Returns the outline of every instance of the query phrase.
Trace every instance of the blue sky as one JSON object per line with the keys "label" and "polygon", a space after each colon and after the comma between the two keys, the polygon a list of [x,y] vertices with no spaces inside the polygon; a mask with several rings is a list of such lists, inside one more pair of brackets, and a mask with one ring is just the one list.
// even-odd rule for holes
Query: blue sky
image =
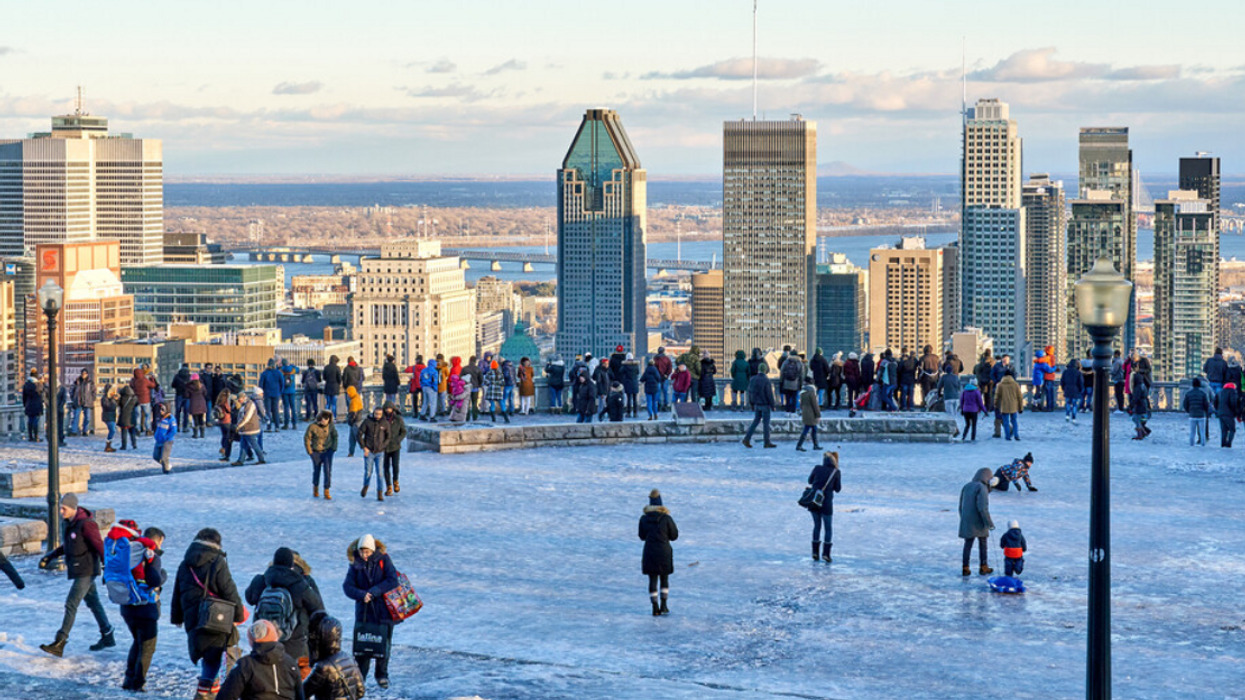
{"label": "blue sky", "polygon": [[[617,108],[651,177],[720,173],[721,122],[750,115],[751,2],[747,0],[630,0],[612,3],[557,0],[424,2],[215,2],[214,3],[60,2],[54,19],[43,3],[9,3],[0,26],[0,137],[46,129],[48,115],[70,110],[75,85],[85,85],[88,110],[111,117],[114,129],[163,140],[169,174],[241,174],[548,175],[557,167],[585,107]],[[969,98],[998,97],[1010,103],[1025,143],[1025,170],[1074,172],[1078,126],[1131,126],[1136,160],[1144,175],[1174,172],[1177,157],[1202,149],[1222,156],[1225,172],[1242,172],[1245,58],[1236,29],[1243,14],[1239,0],[1205,0],[1185,10],[1164,1],[998,2],[760,0],[761,110],[773,119],[798,111],[819,124],[819,162],[842,161],[877,172],[953,172],[958,168],[961,37],[968,39]]]}

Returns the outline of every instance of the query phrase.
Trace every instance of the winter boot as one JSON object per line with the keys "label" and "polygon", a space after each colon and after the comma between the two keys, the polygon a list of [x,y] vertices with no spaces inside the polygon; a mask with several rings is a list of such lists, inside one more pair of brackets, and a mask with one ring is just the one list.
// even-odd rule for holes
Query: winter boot
{"label": "winter boot", "polygon": [[368,490],[368,486],[366,484],[361,490],[361,497],[362,497],[366,498]]}
{"label": "winter boot", "polygon": [[656,596],[652,596],[650,597],[652,608],[652,616],[660,616],[662,613]]}
{"label": "winter boot", "polygon": [[771,442],[766,442],[763,446],[763,448],[777,448],[777,445]]}
{"label": "winter boot", "polygon": [[971,568],[968,566],[963,566],[962,569],[962,576],[966,577],[971,575]]}
{"label": "winter boot", "polygon": [[822,560],[827,563],[833,562],[831,556],[832,544],[828,542],[824,544],[824,549],[822,555]]}
{"label": "winter boot", "polygon": [[[50,644],[39,645],[41,650],[51,655],[58,657],[62,657],[67,641],[67,636],[58,631],[55,638],[55,641]],[[656,609],[656,602],[654,602],[655,615],[657,614]]]}
{"label": "winter boot", "polygon": [[377,500],[380,501],[384,501],[384,493],[378,486],[376,494],[377,494]]}
{"label": "winter boot", "polygon": [[662,595],[661,602],[659,611],[661,615],[666,615],[670,613],[670,612],[667,606],[667,596]]}
{"label": "winter boot", "polygon": [[108,453],[112,453],[117,451],[111,446],[111,441],[106,441],[106,445],[104,451],[104,452]]}
{"label": "winter boot", "polygon": [[981,564],[979,570],[979,575],[987,575],[993,573],[994,570],[990,567],[984,564]]}
{"label": "winter boot", "polygon": [[99,651],[116,646],[113,629],[109,629],[108,631],[102,634],[100,639],[88,648],[92,651]]}
{"label": "winter boot", "polygon": [[743,446],[747,448],[751,448],[752,446],[751,442],[749,439],[745,439],[742,444],[743,444]]}
{"label": "winter boot", "polygon": [[822,449],[820,445],[816,442],[814,442],[813,447],[814,451],[819,451]]}
{"label": "winter boot", "polygon": [[313,486],[313,498],[319,498],[320,493],[319,492],[319,487],[317,486]]}
{"label": "winter boot", "polygon": [[332,498],[330,494],[330,490],[327,486],[324,490],[323,496],[325,500],[332,500]]}
{"label": "winter boot", "polygon": [[393,484],[393,492],[396,493],[400,493],[400,485],[396,478]]}
{"label": "winter boot", "polygon": [[820,561],[820,553],[821,541],[812,541],[812,557],[814,561]]}
{"label": "winter boot", "polygon": [[504,419],[506,424],[507,424],[511,423],[510,418],[508,413],[503,412],[502,416],[503,416]]}
{"label": "winter boot", "polygon": [[385,496],[390,497],[393,495],[393,490],[392,486],[387,486],[384,493]]}
{"label": "winter boot", "polygon": [[802,452],[804,452],[808,451],[803,447],[803,439],[799,439],[795,448],[796,450]]}

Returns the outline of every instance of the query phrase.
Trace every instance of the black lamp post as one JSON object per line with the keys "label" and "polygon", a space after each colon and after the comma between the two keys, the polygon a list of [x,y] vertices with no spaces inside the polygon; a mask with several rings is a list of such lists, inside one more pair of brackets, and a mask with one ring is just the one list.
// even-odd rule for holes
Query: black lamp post
{"label": "black lamp post", "polygon": [[57,402],[59,371],[57,363],[58,351],[56,331],[57,317],[63,305],[64,290],[50,279],[37,291],[37,300],[47,319],[48,394],[47,429],[48,457],[48,513],[47,518],[48,536],[48,553],[60,546],[59,487],[59,409]]}
{"label": "black lamp post", "polygon": [[1109,700],[1111,696],[1109,447],[1109,404],[1108,387],[1113,339],[1128,319],[1133,285],[1117,271],[1109,258],[1099,257],[1092,268],[1075,285],[1075,300],[1078,317],[1095,344],[1092,352],[1094,373],[1093,404],[1093,437],[1090,511],[1086,697],[1090,700]]}

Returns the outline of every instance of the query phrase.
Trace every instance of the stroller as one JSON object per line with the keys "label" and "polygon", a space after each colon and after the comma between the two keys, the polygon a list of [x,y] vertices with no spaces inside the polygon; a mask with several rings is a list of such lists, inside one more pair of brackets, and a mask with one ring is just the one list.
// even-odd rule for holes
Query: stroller
{"label": "stroller", "polygon": [[934,389],[924,398],[924,409],[927,412],[942,413],[945,411],[945,403],[942,397],[942,393],[939,389]]}

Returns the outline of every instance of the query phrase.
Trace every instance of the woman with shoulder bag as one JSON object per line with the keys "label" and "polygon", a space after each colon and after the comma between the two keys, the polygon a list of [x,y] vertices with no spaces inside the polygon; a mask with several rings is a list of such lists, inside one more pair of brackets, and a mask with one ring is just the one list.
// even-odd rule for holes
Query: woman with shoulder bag
{"label": "woman with shoulder bag", "polygon": [[[368,674],[372,658],[376,658],[376,683],[381,688],[389,688],[388,668],[393,629],[396,624],[384,600],[384,595],[399,586],[398,573],[383,544],[367,533],[350,544],[347,551],[349,566],[343,585],[344,594],[355,602],[354,656],[364,681]],[[360,647],[361,633],[378,636],[383,646],[379,653],[365,655]]]}
{"label": "woman with shoulder bag", "polygon": [[239,639],[236,625],[246,621],[248,615],[232,578],[221,543],[221,534],[214,529],[206,528],[198,533],[188,549],[176,575],[171,608],[171,623],[176,626],[185,625],[191,662],[201,665],[195,700],[210,700],[219,691],[222,665],[226,662],[226,650],[238,644]]}
{"label": "woman with shoulder bag", "polygon": [[[813,518],[812,548],[812,557],[814,561],[823,560],[827,563],[831,563],[832,534],[833,494],[841,491],[841,478],[837,452],[826,452],[822,463],[814,468],[807,479],[811,489],[822,492],[823,500],[819,506],[815,502],[806,504]],[[821,537],[824,524],[824,550]]]}

